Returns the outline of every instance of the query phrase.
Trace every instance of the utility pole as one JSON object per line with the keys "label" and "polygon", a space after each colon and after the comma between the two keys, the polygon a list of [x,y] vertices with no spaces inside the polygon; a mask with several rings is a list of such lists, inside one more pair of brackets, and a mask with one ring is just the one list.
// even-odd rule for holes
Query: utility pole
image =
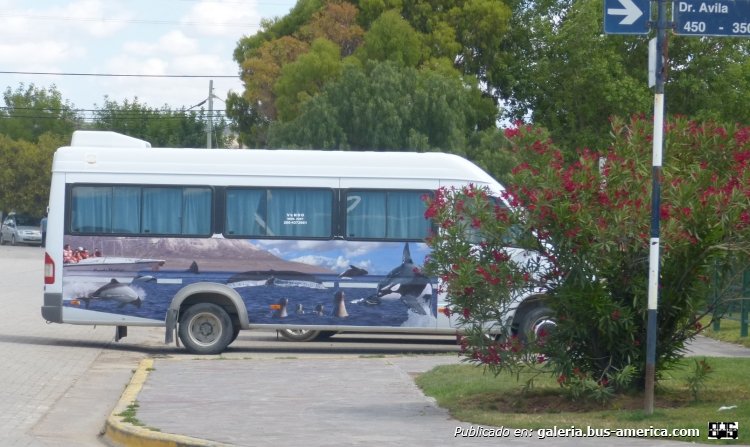
{"label": "utility pole", "polygon": [[209,83],[208,105],[207,126],[207,148],[210,149],[212,148],[213,118],[213,100],[214,96],[213,91],[213,80],[210,80]]}
{"label": "utility pole", "polygon": [[659,294],[660,234],[661,181],[664,135],[664,111],[665,101],[664,88],[666,71],[664,58],[666,42],[666,0],[658,0],[656,31],[655,78],[654,114],[652,160],[652,197],[649,257],[648,299],[647,328],[647,349],[646,356],[644,410],[647,415],[653,414],[654,403],[655,369],[657,330],[657,310]]}

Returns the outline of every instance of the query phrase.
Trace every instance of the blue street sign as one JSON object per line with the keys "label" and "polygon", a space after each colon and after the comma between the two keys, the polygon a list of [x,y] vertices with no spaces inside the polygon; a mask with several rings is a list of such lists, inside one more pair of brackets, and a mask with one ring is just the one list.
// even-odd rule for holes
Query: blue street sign
{"label": "blue street sign", "polygon": [[750,37],[750,0],[709,0],[705,1],[695,0],[675,0],[673,7],[673,20],[675,24],[675,33],[681,35],[706,36],[723,36]]}
{"label": "blue street sign", "polygon": [[604,0],[604,31],[608,34],[649,34],[650,0]]}

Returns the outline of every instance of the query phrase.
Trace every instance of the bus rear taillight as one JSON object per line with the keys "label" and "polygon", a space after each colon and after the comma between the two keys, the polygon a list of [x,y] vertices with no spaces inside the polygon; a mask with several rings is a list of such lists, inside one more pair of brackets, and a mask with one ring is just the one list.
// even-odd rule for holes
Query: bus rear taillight
{"label": "bus rear taillight", "polygon": [[54,263],[52,259],[49,254],[45,252],[44,273],[44,278],[45,284],[54,284],[55,280],[55,268]]}

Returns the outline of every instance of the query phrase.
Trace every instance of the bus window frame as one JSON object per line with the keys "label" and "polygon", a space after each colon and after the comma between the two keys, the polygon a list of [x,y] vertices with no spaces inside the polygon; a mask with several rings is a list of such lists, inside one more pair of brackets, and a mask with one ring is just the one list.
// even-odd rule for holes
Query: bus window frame
{"label": "bus window frame", "polygon": [[[65,190],[64,229],[63,234],[67,236],[100,237],[121,237],[144,238],[154,237],[175,238],[211,238],[216,232],[215,224],[216,206],[216,187],[204,184],[157,184],[135,183],[100,183],[83,182],[79,183],[66,183]],[[73,189],[77,187],[135,187],[140,188],[140,196],[139,203],[141,207],[141,221],[139,227],[141,227],[141,232],[135,233],[111,232],[112,233],[98,232],[74,232],[72,227],[73,207]],[[143,207],[143,190],[147,188],[202,188],[210,191],[210,195],[211,203],[209,207],[211,215],[209,218],[209,232],[198,234],[172,233],[146,233],[142,232]]]}
{"label": "bus window frame", "polygon": [[[221,203],[222,213],[217,216],[217,224],[220,220],[221,225],[217,232],[227,239],[258,240],[330,240],[338,238],[338,232],[337,217],[339,213],[339,208],[338,189],[329,187],[316,187],[296,186],[287,187],[279,186],[253,186],[232,185],[222,187],[219,202]],[[232,190],[263,190],[267,192],[270,190],[306,190],[329,191],[331,195],[330,231],[328,236],[298,236],[262,235],[228,234],[226,226],[227,224],[227,193]]]}
{"label": "bus window frame", "polygon": [[[349,241],[373,241],[396,242],[424,242],[431,232],[435,232],[436,225],[433,219],[424,218],[429,221],[428,232],[423,237],[417,238],[396,238],[382,237],[378,238],[358,237],[351,237],[348,233],[348,226],[347,213],[349,192],[353,191],[370,192],[382,192],[387,194],[389,192],[413,192],[419,194],[421,199],[425,194],[434,197],[435,191],[428,189],[389,188],[360,188],[353,187],[340,190],[340,213],[339,217],[340,225],[340,233],[343,239]],[[385,215],[387,225],[387,214],[386,217]],[[426,205],[424,211],[427,210]]]}

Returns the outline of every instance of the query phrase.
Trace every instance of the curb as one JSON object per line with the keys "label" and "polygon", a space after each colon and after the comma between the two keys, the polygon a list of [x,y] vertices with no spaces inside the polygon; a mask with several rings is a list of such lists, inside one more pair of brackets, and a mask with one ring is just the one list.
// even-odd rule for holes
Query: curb
{"label": "curb", "polygon": [[140,363],[128,385],[105,423],[104,436],[108,444],[113,446],[142,447],[228,447],[230,445],[181,435],[159,432],[125,422],[122,413],[128,410],[130,406],[137,402],[137,398],[150,372],[153,368],[154,359],[143,359]]}

